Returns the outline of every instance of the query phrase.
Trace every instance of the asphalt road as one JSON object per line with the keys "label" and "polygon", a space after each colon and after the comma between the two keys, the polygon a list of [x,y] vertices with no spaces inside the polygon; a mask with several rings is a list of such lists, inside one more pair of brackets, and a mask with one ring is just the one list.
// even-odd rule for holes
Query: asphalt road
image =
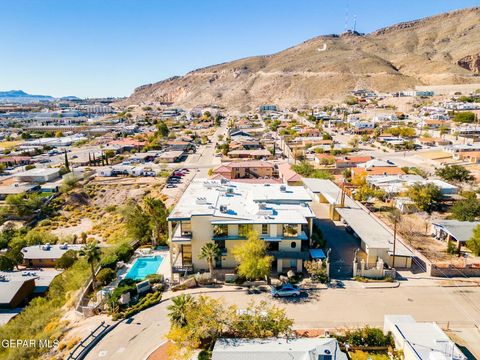
{"label": "asphalt road", "polygon": [[[375,289],[367,289],[357,282],[345,281],[345,289],[325,289],[308,292],[298,300],[272,299],[268,293],[248,294],[246,290],[228,286],[217,289],[195,289],[187,292],[194,293],[202,293],[216,298],[221,297],[228,303],[244,308],[249,301],[269,300],[286,309],[287,315],[294,320],[296,329],[324,328],[329,329],[348,326],[362,326],[368,324],[372,326],[382,327],[384,314],[411,314],[417,321],[436,321],[443,327],[449,326],[456,336],[468,343],[472,353],[480,357],[480,334],[474,324],[480,325],[480,287],[445,287],[442,280],[412,278],[405,281],[397,288]],[[135,315],[131,321],[122,323],[107,335],[88,355],[87,359],[143,360],[164,341],[164,337],[169,328],[166,308],[169,304],[169,300]],[[165,297],[170,297],[178,294],[165,293]]]}

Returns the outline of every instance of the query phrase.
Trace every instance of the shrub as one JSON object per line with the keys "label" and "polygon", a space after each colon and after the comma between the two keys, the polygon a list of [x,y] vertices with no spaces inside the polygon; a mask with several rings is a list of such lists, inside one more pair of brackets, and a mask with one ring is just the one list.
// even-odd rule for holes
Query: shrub
{"label": "shrub", "polygon": [[390,333],[384,335],[382,330],[377,328],[372,328],[366,325],[366,327],[354,330],[348,331],[343,339],[342,338],[343,342],[347,341],[350,345],[357,346],[394,346],[393,339]]}
{"label": "shrub", "polygon": [[162,296],[162,292],[152,292],[154,293],[149,293],[142,298],[138,303],[131,307],[126,309],[125,311],[114,315],[114,320],[121,318],[127,318],[133,316],[141,311],[153,306],[157,304],[161,301]]}
{"label": "shrub", "polygon": [[109,254],[111,255],[107,255],[104,259],[101,260],[100,265],[102,268],[106,268],[115,269],[118,261],[118,257],[114,254]]}
{"label": "shrub", "polygon": [[146,279],[148,280],[150,284],[154,284],[163,282],[163,275],[159,274],[149,274],[151,275],[147,275]]}
{"label": "shrub", "polygon": [[57,268],[67,269],[71,267],[75,262],[77,259],[77,255],[75,251],[73,250],[67,250],[60,258],[57,262],[56,265]]}
{"label": "shrub", "polygon": [[113,270],[109,268],[102,268],[97,275],[97,279],[99,283],[103,285],[107,285],[112,282],[115,278],[116,276],[116,272]]}
{"label": "shrub", "polygon": [[115,253],[118,259],[118,261],[124,261],[124,262],[128,261],[133,254],[134,252],[134,250],[132,246],[126,243],[125,243],[121,245],[116,249]]}

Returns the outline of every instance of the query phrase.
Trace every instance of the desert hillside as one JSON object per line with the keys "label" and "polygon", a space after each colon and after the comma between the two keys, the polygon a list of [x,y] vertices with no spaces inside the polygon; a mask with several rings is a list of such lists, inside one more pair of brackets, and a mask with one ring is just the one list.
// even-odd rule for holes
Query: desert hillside
{"label": "desert hillside", "polygon": [[378,91],[392,91],[409,89],[417,85],[431,85],[473,83],[480,82],[478,75],[480,71],[480,8],[471,8],[447,13],[419,20],[402,23],[364,35],[348,33],[338,36],[334,35],[317,37],[285,50],[268,56],[257,56],[199,69],[186,74],[137,88],[124,103],[129,104],[152,104],[172,101],[175,105],[189,107],[214,104],[242,111],[246,111],[261,104],[272,103],[284,106],[314,105],[340,99],[351,89],[368,88]]}

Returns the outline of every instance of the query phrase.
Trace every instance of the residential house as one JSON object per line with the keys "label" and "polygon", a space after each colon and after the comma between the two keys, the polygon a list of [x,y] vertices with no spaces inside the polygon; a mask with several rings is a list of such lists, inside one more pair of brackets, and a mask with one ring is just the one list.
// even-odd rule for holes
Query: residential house
{"label": "residential house", "polygon": [[347,354],[340,350],[338,342],[335,338],[269,338],[265,339],[221,338],[216,341],[212,354],[212,360],[241,360],[239,359],[277,360],[348,360]]}
{"label": "residential house", "polygon": [[55,267],[57,260],[61,258],[63,254],[69,250],[79,251],[82,247],[82,245],[60,244],[53,245],[49,244],[42,244],[22,248],[23,262],[25,266],[30,267]]}
{"label": "residential house", "polygon": [[274,176],[274,166],[272,163],[265,161],[257,161],[254,160],[250,161],[235,161],[223,164],[213,170],[213,176],[221,175],[225,179],[264,178],[270,178]]}
{"label": "residential house", "polygon": [[405,360],[467,360],[467,358],[458,347],[445,333],[438,324],[426,322],[417,322],[411,315],[384,315],[384,334],[391,333],[395,342],[395,348],[402,351]]}
{"label": "residential house", "polygon": [[23,279],[0,281],[0,309],[14,309],[26,304],[32,295],[35,288],[35,279],[32,277],[27,277]]}
{"label": "residential house", "polygon": [[279,164],[278,167],[279,177],[282,181],[284,183],[291,186],[298,186],[303,184],[301,176],[291,168],[291,164],[287,163],[282,163],[284,164]]}
{"label": "residential house", "polygon": [[51,181],[60,177],[60,168],[35,168],[26,171],[15,174],[15,176],[19,181],[27,183],[43,183]]}
{"label": "residential house", "polygon": [[454,240],[457,244],[457,248],[460,250],[461,246],[466,244],[466,243],[472,236],[473,232],[476,227],[480,225],[480,222],[476,221],[468,222],[470,221],[448,220],[436,220],[432,222],[432,236],[437,239],[446,241],[449,243]]}
{"label": "residential house", "polygon": [[170,163],[179,162],[185,155],[184,151],[180,150],[171,150],[160,154],[157,159],[160,162],[166,163]]}
{"label": "residential house", "polygon": [[291,269],[303,271],[303,261],[309,258],[308,248],[312,230],[314,214],[309,205],[311,197],[303,187],[280,184],[259,184],[243,183],[225,180],[216,180],[198,179],[192,181],[168,217],[169,231],[172,246],[171,250],[175,257],[172,262],[174,272],[178,268],[183,270],[187,266],[196,271],[209,269],[206,260],[199,258],[202,246],[213,241],[220,247],[222,256],[216,262],[216,268],[233,269],[238,265],[233,256],[232,249],[243,242],[250,231],[256,231],[262,240],[267,243],[268,251],[274,258],[272,269],[278,272],[285,272]]}
{"label": "residential house", "polygon": [[273,157],[272,153],[269,151],[265,149],[256,149],[252,150],[237,150],[229,151],[227,155],[231,158],[255,159],[272,159]]}
{"label": "residential house", "polygon": [[338,169],[350,168],[360,166],[358,165],[364,164],[374,159],[372,156],[345,156],[343,157],[339,157],[335,159],[335,167]]}

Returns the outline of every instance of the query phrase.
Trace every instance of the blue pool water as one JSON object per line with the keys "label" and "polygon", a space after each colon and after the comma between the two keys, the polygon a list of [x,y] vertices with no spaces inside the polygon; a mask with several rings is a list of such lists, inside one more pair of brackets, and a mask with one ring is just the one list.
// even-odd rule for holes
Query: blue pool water
{"label": "blue pool water", "polygon": [[152,256],[148,257],[142,257],[138,258],[128,272],[125,278],[136,280],[142,280],[148,275],[156,273],[159,267],[163,260],[163,256]]}

